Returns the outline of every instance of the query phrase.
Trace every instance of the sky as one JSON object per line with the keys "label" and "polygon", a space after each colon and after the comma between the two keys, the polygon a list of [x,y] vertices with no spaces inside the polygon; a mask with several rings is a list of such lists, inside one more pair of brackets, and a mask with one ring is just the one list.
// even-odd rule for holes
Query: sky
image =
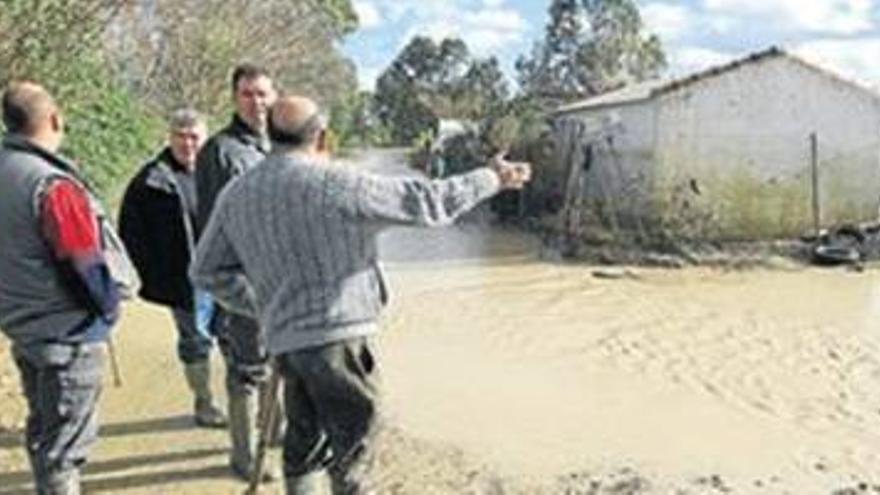
{"label": "sky", "polygon": [[[667,76],[680,76],[731,60],[777,44],[813,62],[875,87],[880,87],[880,0],[687,0],[683,1],[637,0],[647,29],[661,36],[670,64]],[[514,77],[513,64],[518,56],[529,52],[534,43],[542,38],[548,18],[549,0],[352,0],[360,18],[360,30],[345,40],[343,49],[357,64],[361,88],[371,89],[376,78],[413,36],[421,34],[439,40],[451,36],[462,37],[476,57],[498,56],[508,76]]]}

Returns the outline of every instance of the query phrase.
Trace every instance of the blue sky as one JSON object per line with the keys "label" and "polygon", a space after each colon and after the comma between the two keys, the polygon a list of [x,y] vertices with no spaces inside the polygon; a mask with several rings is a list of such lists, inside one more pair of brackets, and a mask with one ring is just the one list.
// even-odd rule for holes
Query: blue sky
{"label": "blue sky", "polygon": [[[782,46],[814,62],[874,86],[880,86],[880,0],[689,0],[685,1],[637,0],[648,29],[661,35],[669,57],[671,75],[683,74],[727,61],[774,44]],[[542,36],[547,19],[548,0],[352,0],[361,18],[361,29],[345,41],[344,49],[357,64],[362,87],[371,89],[373,80],[385,68],[412,36],[420,34],[439,39],[448,36],[462,37],[477,56],[497,55],[508,73],[513,74],[513,63],[517,56],[528,51],[534,42]]]}

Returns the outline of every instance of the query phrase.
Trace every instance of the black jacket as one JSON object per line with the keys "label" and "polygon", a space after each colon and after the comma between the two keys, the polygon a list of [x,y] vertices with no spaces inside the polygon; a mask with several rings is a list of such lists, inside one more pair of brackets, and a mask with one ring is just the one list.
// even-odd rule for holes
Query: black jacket
{"label": "black jacket", "polygon": [[195,240],[193,226],[194,219],[186,211],[185,202],[174,175],[176,164],[170,151],[167,147],[153,160],[144,165],[130,182],[124,196],[119,219],[120,235],[142,280],[140,295],[143,299],[166,306],[193,311],[193,289],[187,274]]}
{"label": "black jacket", "polygon": [[198,153],[196,171],[196,184],[198,200],[197,235],[206,226],[218,194],[229,181],[251,168],[264,159],[269,149],[268,142],[256,133],[236,114],[229,125],[209,139]]}

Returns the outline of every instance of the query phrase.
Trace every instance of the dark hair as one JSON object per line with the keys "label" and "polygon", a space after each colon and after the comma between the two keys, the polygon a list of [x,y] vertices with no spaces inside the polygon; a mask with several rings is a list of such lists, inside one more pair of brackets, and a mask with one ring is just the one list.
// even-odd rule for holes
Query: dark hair
{"label": "dark hair", "polygon": [[237,90],[239,81],[243,79],[251,80],[260,77],[264,77],[271,78],[268,72],[265,68],[249,63],[243,63],[234,68],[231,81],[233,93]]}
{"label": "dark hair", "polygon": [[307,119],[301,124],[293,129],[283,129],[276,126],[270,110],[268,121],[267,133],[271,141],[278,144],[293,147],[300,147],[313,142],[326,127],[326,120],[320,113],[316,113]]}

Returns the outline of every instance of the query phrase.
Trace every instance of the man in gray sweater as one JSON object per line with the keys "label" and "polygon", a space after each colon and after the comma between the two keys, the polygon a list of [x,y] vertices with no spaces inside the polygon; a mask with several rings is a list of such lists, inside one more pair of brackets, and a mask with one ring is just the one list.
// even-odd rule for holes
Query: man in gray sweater
{"label": "man in gray sweater", "polygon": [[190,274],[195,284],[210,291],[229,311],[256,316],[267,333],[269,352],[276,358],[285,381],[285,404],[288,426],[284,444],[284,463],[288,494],[315,493],[326,469],[335,495],[373,493],[369,474],[378,414],[378,376],[369,338],[378,332],[377,320],[389,294],[377,261],[377,236],[386,228],[397,225],[441,226],[451,224],[456,217],[503,189],[517,189],[530,179],[530,167],[494,158],[489,167],[440,181],[379,176],[332,164],[327,155],[326,122],[315,103],[305,98],[285,97],[272,106],[268,125],[274,151],[258,166],[246,172],[223,191],[197,248]]}

